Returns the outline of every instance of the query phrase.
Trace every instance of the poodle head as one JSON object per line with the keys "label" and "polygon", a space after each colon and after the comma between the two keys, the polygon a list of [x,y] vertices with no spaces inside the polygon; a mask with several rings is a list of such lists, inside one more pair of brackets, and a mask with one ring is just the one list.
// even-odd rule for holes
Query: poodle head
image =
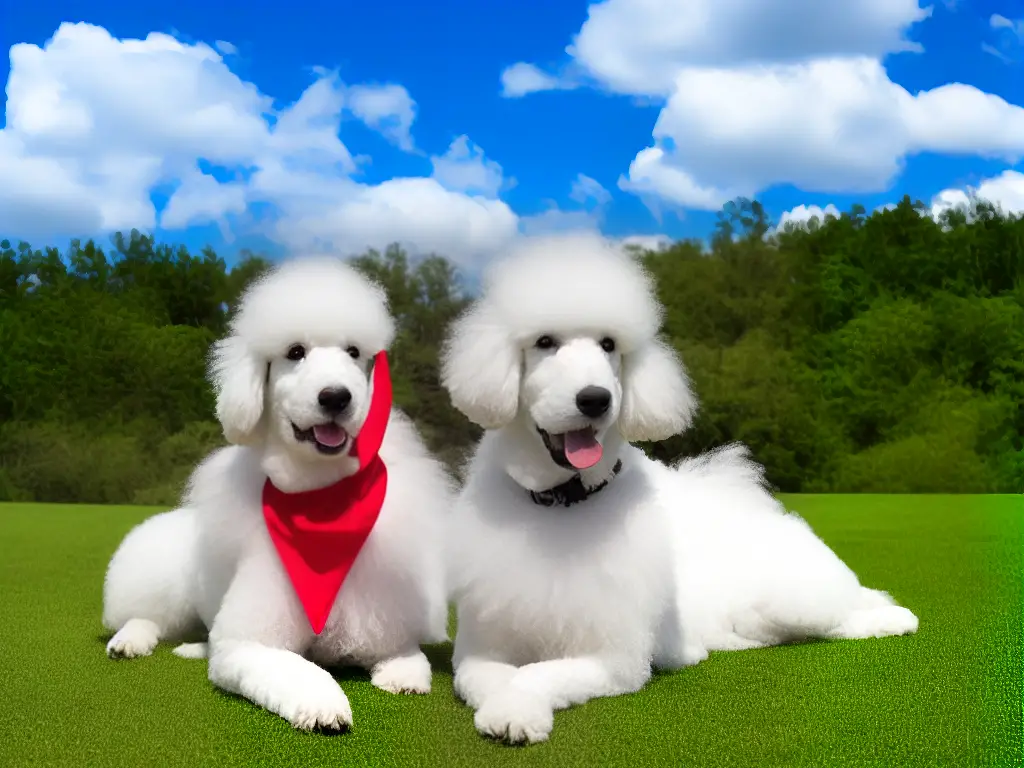
{"label": "poodle head", "polygon": [[529,418],[552,457],[563,466],[585,467],[599,452],[601,437],[614,427],[628,441],[664,439],[686,428],[696,407],[684,369],[672,350],[656,337],[663,316],[652,281],[639,262],[599,236],[574,234],[531,240],[516,253],[496,264],[485,278],[483,295],[454,325],[444,348],[442,379],[456,407],[477,424],[488,429],[502,428],[521,414]]}
{"label": "poodle head", "polygon": [[382,290],[337,258],[304,258],[284,262],[253,283],[244,294],[230,326],[230,335],[213,346],[210,371],[217,397],[217,414],[229,443],[255,445],[271,442],[302,459],[329,459],[346,453],[367,415],[372,395],[370,377],[374,356],[391,343],[395,328]]}

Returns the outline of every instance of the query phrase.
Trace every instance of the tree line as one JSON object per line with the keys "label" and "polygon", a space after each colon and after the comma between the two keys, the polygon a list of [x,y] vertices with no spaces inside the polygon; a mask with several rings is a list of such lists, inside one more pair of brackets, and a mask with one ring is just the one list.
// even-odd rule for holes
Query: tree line
{"label": "tree line", "polygon": [[[737,439],[749,444],[773,485],[784,492],[1024,493],[1024,220],[979,201],[934,220],[920,203],[904,198],[895,208],[869,214],[859,205],[838,217],[776,231],[759,202],[738,199],[721,210],[710,243],[687,239],[662,250],[636,252],[654,276],[666,311],[664,332],[688,365],[702,408],[688,433],[644,448],[668,462]],[[193,464],[222,442],[204,372],[208,345],[225,332],[231,309],[248,283],[270,265],[261,256],[245,252],[232,269],[210,248],[194,253],[136,232],[114,235],[109,246],[75,240],[64,250],[0,241],[0,500],[173,505]],[[438,381],[438,352],[448,325],[472,298],[456,268],[440,254],[413,260],[397,245],[353,258],[357,268],[382,283],[399,326],[391,357],[396,401],[417,423],[429,446],[455,469],[480,432],[451,407]]]}

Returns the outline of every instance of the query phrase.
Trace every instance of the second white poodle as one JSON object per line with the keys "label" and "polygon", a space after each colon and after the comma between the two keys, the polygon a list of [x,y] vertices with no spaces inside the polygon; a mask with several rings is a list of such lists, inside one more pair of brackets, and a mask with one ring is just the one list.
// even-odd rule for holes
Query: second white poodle
{"label": "second white poodle", "polygon": [[[220,688],[245,697],[301,728],[345,729],[353,720],[346,693],[321,665],[352,664],[369,669],[373,685],[390,692],[427,693],[431,686],[431,667],[419,644],[446,640],[447,611],[441,533],[454,493],[443,467],[429,455],[408,419],[391,408],[385,361],[377,356],[391,341],[395,330],[382,291],[338,259],[301,259],[286,262],[246,291],[228,337],[214,347],[212,376],[217,392],[217,413],[232,446],[216,451],[193,472],[183,508],[154,516],[129,533],[111,560],[104,587],[103,622],[114,634],[106,649],[112,658],[149,655],[160,640],[183,640],[190,632],[208,630],[209,643],[181,646],[179,656],[209,656],[209,679]],[[368,475],[377,449],[386,469],[386,497],[355,493],[377,501],[361,523],[337,512],[343,503],[335,492],[351,479],[381,492],[380,474]],[[300,595],[292,570],[305,567],[288,548],[312,530],[325,536],[304,577],[316,584],[319,572],[334,573],[335,582],[311,596],[311,609]],[[328,561],[348,552],[348,571]],[[306,503],[309,499],[327,500],[320,510]],[[266,505],[285,505],[271,516]]]}
{"label": "second white poodle", "polygon": [[672,467],[652,460],[628,442],[664,439],[686,428],[696,406],[683,369],[671,350],[656,337],[662,314],[650,280],[638,263],[594,236],[563,236],[534,242],[496,266],[487,277],[482,297],[454,326],[446,346],[442,379],[456,407],[487,431],[475,453],[451,522],[449,579],[459,614],[454,656],[456,693],[474,709],[478,732],[514,743],[545,741],[553,728],[553,712],[594,698],[636,691],[648,681],[653,668],[674,669],[701,662],[710,651],[748,649],[812,638],[866,638],[915,632],[919,620],[885,593],[862,586],[857,577],[796,514],[788,513],[763,486],[762,471],[740,446],[731,446]]}

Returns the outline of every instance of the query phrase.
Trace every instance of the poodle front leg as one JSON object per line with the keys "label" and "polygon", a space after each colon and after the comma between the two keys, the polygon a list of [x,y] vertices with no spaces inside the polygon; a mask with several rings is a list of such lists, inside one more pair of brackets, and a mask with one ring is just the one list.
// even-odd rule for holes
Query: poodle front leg
{"label": "poodle front leg", "polygon": [[150,619],[131,618],[126,621],[107,643],[106,650],[108,657],[116,659],[121,658],[133,658],[150,655],[156,647],[164,633],[163,627]]}
{"label": "poodle front leg", "polygon": [[[457,627],[453,653],[454,678],[453,683],[455,694],[474,710],[479,709],[487,698],[508,686],[518,669],[515,665],[506,662],[505,649],[496,643],[493,630],[489,634],[473,613],[459,609]],[[504,633],[498,632],[499,637]]]}
{"label": "poodle front leg", "polygon": [[531,663],[519,668],[504,687],[486,698],[475,714],[475,725],[480,733],[512,743],[534,743],[548,740],[552,730],[554,711],[584,703],[593,698],[619,695],[640,690],[650,677],[650,664],[636,664],[626,659],[591,657],[577,657]]}
{"label": "poodle front leg", "polygon": [[229,641],[216,644],[212,649],[209,666],[209,678],[211,682],[226,691],[242,696],[252,702],[280,716],[297,728],[307,730],[318,728],[340,731],[349,728],[352,723],[352,711],[346,696],[334,678],[325,670],[293,652],[252,642]]}
{"label": "poodle front leg", "polygon": [[838,627],[825,634],[830,639],[864,639],[913,634],[918,630],[919,622],[918,617],[908,609],[898,605],[887,592],[861,587],[855,607],[846,615]]}
{"label": "poodle front leg", "polygon": [[662,618],[656,637],[656,643],[653,658],[653,666],[659,669],[673,671],[698,664],[708,658],[709,652],[703,640],[693,628],[697,623],[694,617],[688,617],[684,623],[677,601],[674,598]]}
{"label": "poodle front leg", "polygon": [[650,678],[650,666],[646,663],[635,663],[629,659],[588,656],[589,657],[565,658],[528,664],[519,668],[510,682],[511,688],[532,693],[542,697],[555,711],[586,702],[593,698],[620,695],[640,690]]}
{"label": "poodle front leg", "polygon": [[370,667],[371,683],[379,689],[396,694],[429,694],[431,689],[432,672],[429,660],[419,647],[413,647],[402,653],[377,662]]}
{"label": "poodle front leg", "polygon": [[211,629],[209,643],[209,678],[212,683],[282,717],[298,729],[346,730],[352,723],[352,711],[345,693],[328,672],[300,655],[311,643],[313,634],[283,570],[266,549],[251,554],[240,565],[222,602]]}
{"label": "poodle front leg", "polygon": [[474,710],[479,709],[485,700],[508,686],[518,670],[516,666],[480,656],[468,656],[455,664],[454,677],[454,688],[456,695]]}

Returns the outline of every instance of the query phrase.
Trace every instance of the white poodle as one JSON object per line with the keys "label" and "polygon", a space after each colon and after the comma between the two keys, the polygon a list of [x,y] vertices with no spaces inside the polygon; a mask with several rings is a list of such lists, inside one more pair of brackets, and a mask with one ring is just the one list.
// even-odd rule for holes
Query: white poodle
{"label": "white poodle", "polygon": [[596,237],[574,235],[538,240],[496,265],[486,277],[482,297],[455,324],[446,343],[442,376],[455,406],[487,431],[469,464],[466,482],[450,522],[449,583],[459,613],[454,655],[455,691],[474,711],[478,732],[514,743],[546,741],[553,727],[553,712],[594,698],[638,691],[649,679],[652,668],[675,669],[700,662],[712,651],[756,648],[811,638],[867,638],[915,632],[919,620],[885,593],[861,586],[856,575],[794,514],[788,513],[763,486],[762,471],[739,444],[669,467],[652,460],[628,442],[664,439],[686,428],[696,407],[684,370],[668,346],[657,339],[662,309],[640,264]]}
{"label": "white poodle", "polygon": [[340,260],[312,258],[287,261],[247,290],[227,338],[214,345],[210,371],[217,395],[217,415],[232,446],[213,452],[193,473],[182,508],[151,517],[128,534],[111,560],[105,580],[103,622],[114,634],[107,647],[110,657],[148,656],[160,640],[181,640],[195,631],[208,630],[208,644],[191,644],[175,649],[180,656],[209,657],[209,678],[214,684],[280,715],[298,728],[346,729],[353,722],[349,702],[333,676],[316,664],[352,664],[370,669],[372,684],[390,692],[427,693],[431,686],[431,667],[419,644],[445,641],[447,614],[442,539],[444,521],[454,500],[454,490],[442,466],[428,454],[408,418],[392,410],[379,455],[387,468],[387,495],[378,516],[333,602],[324,602],[326,626],[316,635],[270,535],[262,507],[266,480],[286,496],[331,487],[357,472],[361,460],[352,454],[373,399],[378,370],[387,367],[374,359],[393,339],[394,327],[382,291]]}

